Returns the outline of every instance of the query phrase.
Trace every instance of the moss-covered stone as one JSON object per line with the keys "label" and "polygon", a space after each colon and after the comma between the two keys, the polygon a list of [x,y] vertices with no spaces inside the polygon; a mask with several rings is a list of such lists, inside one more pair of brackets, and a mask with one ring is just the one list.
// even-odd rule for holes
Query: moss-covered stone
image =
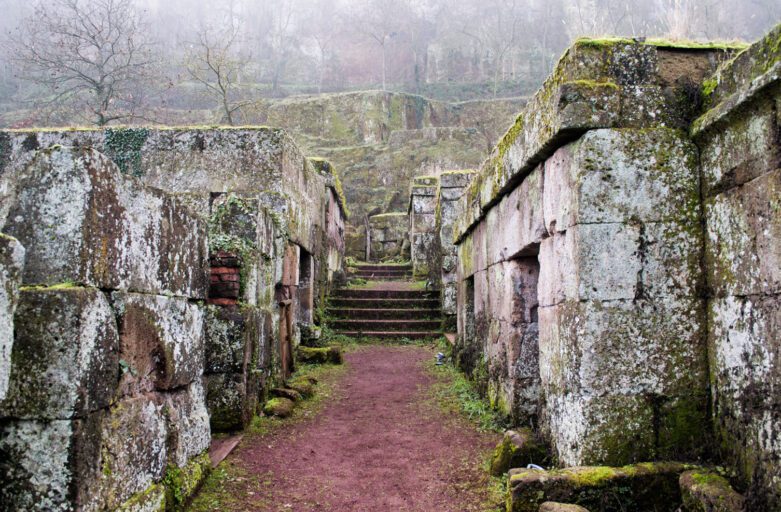
{"label": "moss-covered stone", "polygon": [[126,501],[117,508],[115,512],[164,512],[168,509],[167,504],[167,495],[165,485],[161,484],[154,484],[145,490],[135,495]]}
{"label": "moss-covered stone", "polygon": [[341,364],[343,361],[342,350],[337,347],[309,347],[299,346],[297,350],[297,359],[299,363],[308,364],[324,364],[328,363],[333,364]]}
{"label": "moss-covered stone", "polygon": [[682,502],[678,481],[680,473],[693,467],[673,462],[656,462],[620,467],[578,467],[547,471],[524,469],[511,470],[509,475],[507,508],[508,512],[536,512],[542,502],[551,501],[577,504],[592,510],[615,512],[630,510],[638,512],[675,511]]}
{"label": "moss-covered stone", "polygon": [[211,469],[211,463],[208,453],[204,453],[189,461],[184,467],[180,467],[173,465],[169,465],[164,476],[163,481],[166,491],[166,510],[170,512],[184,510],[185,506],[189,500],[195,493],[208,474]]}
{"label": "moss-covered stone", "polygon": [[523,468],[530,464],[545,465],[549,457],[546,449],[536,439],[531,429],[518,429],[505,432],[504,436],[493,452],[490,468],[491,475],[499,477],[513,468]]}
{"label": "moss-covered stone", "polygon": [[267,401],[263,408],[264,415],[282,418],[286,418],[291,415],[295,406],[294,402],[287,398],[276,397],[278,398],[273,398]]}
{"label": "moss-covered stone", "polygon": [[743,512],[745,505],[745,498],[733,489],[728,480],[717,473],[705,470],[692,470],[682,473],[679,480],[682,494],[684,509],[688,512]]}
{"label": "moss-covered stone", "polygon": [[313,396],[315,392],[315,384],[306,378],[301,377],[297,377],[292,379],[287,382],[287,387],[298,392],[305,398],[309,398]]}

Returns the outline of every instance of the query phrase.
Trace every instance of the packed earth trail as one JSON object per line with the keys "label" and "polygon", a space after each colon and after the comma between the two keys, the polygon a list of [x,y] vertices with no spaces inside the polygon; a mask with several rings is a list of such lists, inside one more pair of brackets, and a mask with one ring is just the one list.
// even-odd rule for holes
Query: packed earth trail
{"label": "packed earth trail", "polygon": [[358,348],[346,354],[347,371],[332,383],[333,395],[313,417],[293,421],[264,435],[248,435],[227,461],[231,473],[243,476],[226,479],[228,502],[202,495],[194,504],[194,510],[300,511],[483,511],[489,509],[487,476],[483,464],[498,438],[498,434],[480,432],[465,417],[446,413],[433,397],[432,390],[439,378],[426,367],[426,362],[434,359],[436,353],[428,347],[371,345]]}

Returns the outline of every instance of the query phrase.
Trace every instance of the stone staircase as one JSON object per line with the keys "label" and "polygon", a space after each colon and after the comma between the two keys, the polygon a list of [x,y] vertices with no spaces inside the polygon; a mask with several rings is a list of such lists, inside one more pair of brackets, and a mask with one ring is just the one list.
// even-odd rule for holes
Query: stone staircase
{"label": "stone staircase", "polygon": [[406,280],[412,278],[412,269],[411,265],[381,265],[361,264],[356,267],[357,271],[352,274],[355,277],[371,280],[380,280],[384,281],[397,280]]}
{"label": "stone staircase", "polygon": [[438,292],[425,290],[419,283],[409,281],[412,271],[411,266],[393,265],[372,265],[364,264],[359,266],[354,276],[370,280],[368,287],[345,288],[336,290],[332,293],[328,313],[330,318],[329,325],[337,334],[382,339],[423,339],[441,336],[441,306]]}

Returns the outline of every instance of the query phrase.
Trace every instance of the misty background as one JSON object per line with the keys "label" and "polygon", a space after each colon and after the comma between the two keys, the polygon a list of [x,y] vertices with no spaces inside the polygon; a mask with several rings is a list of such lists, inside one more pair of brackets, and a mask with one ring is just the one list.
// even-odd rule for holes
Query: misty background
{"label": "misty background", "polygon": [[567,46],[577,37],[610,35],[687,40],[753,41],[781,20],[780,0],[215,0],[0,0],[0,126],[21,128],[40,125],[166,123],[242,123],[253,102],[295,95],[378,89],[407,92],[447,101],[524,96],[535,92]]}

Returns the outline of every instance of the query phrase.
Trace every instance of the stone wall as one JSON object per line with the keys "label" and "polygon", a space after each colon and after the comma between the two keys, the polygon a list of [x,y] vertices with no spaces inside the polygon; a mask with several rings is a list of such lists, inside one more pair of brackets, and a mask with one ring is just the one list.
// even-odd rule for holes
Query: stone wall
{"label": "stone wall", "polygon": [[[207,224],[176,199],[122,175],[110,159],[93,150],[55,147],[36,152],[22,169],[3,175],[4,185],[13,185],[14,193],[5,198],[1,230],[14,236],[25,249],[19,305],[14,316],[12,361],[8,394],[0,404],[0,472],[3,476],[0,501],[20,510],[110,510],[135,502],[154,509],[177,500],[161,483],[166,475],[185,474],[196,480],[208,468],[209,422],[201,377],[204,363],[203,311],[196,303],[207,295]],[[183,488],[176,496],[185,497],[192,489]]]}
{"label": "stone wall", "polygon": [[410,252],[413,276],[418,279],[425,279],[437,285],[440,280],[441,254],[437,242],[436,215],[439,180],[438,176],[421,176],[413,179],[410,187],[409,216],[409,228]]}
{"label": "stone wall", "polygon": [[707,318],[712,405],[719,453],[749,487],[749,510],[777,510],[781,501],[781,409],[778,392],[781,385],[781,213],[781,29],[780,25],[767,37],[724,66],[706,84],[708,111],[694,123],[692,132],[700,152],[705,221],[705,273],[708,291]]}
{"label": "stone wall", "polygon": [[456,171],[446,171],[439,176],[439,185],[437,193],[437,212],[436,219],[438,251],[441,255],[441,262],[440,269],[442,309],[446,330],[455,329],[455,324],[457,309],[457,251],[454,243],[453,228],[455,220],[460,213],[460,199],[466,187],[474,177],[477,172],[470,170],[460,170]]}
{"label": "stone wall", "polygon": [[293,354],[303,332],[313,332],[314,310],[343,264],[345,208],[336,176],[327,162],[307,160],[283,131],[263,128],[234,130],[126,129],[55,132],[3,132],[0,177],[0,276],[3,280],[0,321],[4,322],[0,359],[0,449],[0,502],[24,510],[157,510],[180,507],[207,472],[210,431],[242,429],[258,411],[269,387],[289,376],[295,365]]}
{"label": "stone wall", "polygon": [[368,217],[368,238],[369,248],[367,252],[369,261],[379,262],[393,260],[400,260],[409,258],[410,247],[409,242],[409,214],[405,212],[392,212]]}
{"label": "stone wall", "polygon": [[777,510],[780,503],[778,374],[779,302],[781,171],[781,58],[778,27],[768,37],[742,52],[716,45],[675,45],[619,39],[580,40],[566,52],[553,73],[494,150],[460,200],[453,236],[457,247],[458,363],[477,381],[495,405],[519,424],[529,424],[546,440],[561,465],[621,464],[644,460],[717,458],[735,471],[737,488],[746,489],[751,510]]}

